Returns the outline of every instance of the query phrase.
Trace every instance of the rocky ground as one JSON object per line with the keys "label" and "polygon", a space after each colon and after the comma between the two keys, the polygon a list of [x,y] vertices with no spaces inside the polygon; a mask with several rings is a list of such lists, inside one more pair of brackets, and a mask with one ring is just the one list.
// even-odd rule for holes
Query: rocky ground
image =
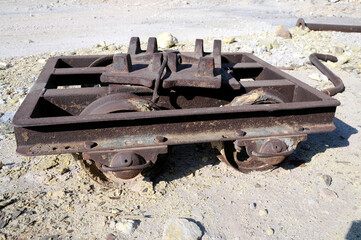
{"label": "rocky ground", "polygon": [[[242,174],[219,162],[208,144],[176,146],[172,149],[171,156],[164,169],[154,181],[136,181],[130,189],[107,189],[89,179],[71,155],[24,157],[15,153],[16,146],[11,119],[25,97],[49,57],[62,55],[107,54],[127,51],[127,46],[99,41],[94,47],[62,52],[56,51],[35,55],[18,57],[8,56],[0,59],[0,239],[171,239],[178,236],[193,239],[360,239],[361,225],[361,163],[360,111],[361,33],[317,32],[290,27],[291,39],[276,36],[275,27],[267,27],[267,31],[223,37],[223,52],[251,52],[273,65],[289,68],[288,73],[320,90],[332,86],[308,61],[308,55],[315,52],[337,55],[339,61],[335,63],[327,62],[327,66],[345,81],[346,91],[335,96],[341,103],[336,112],[335,124],[337,128],[334,132],[310,135],[307,141],[301,143],[295,153],[273,171]],[[195,43],[173,33],[179,42],[172,48],[191,52]],[[359,9],[358,2],[336,1],[339,6],[348,6],[343,14],[355,14],[352,9]],[[330,3],[322,12],[318,7],[313,13],[329,17],[327,9],[335,7]],[[205,41],[205,50],[212,50],[213,37],[207,37]],[[302,12],[307,7],[295,7]]]}

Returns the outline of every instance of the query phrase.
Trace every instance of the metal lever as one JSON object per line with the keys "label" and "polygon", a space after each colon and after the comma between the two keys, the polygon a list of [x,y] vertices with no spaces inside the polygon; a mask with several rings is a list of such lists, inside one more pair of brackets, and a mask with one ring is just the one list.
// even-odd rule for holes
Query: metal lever
{"label": "metal lever", "polygon": [[323,90],[323,92],[324,92],[330,96],[332,96],[343,91],[345,88],[342,80],[329,69],[318,60],[319,59],[323,60],[324,61],[328,61],[337,62],[337,58],[335,56],[323,54],[314,53],[309,56],[309,59],[314,66],[321,72],[325,75],[326,75],[329,80],[333,83],[334,87]]}
{"label": "metal lever", "polygon": [[156,103],[158,101],[159,97],[158,92],[160,84],[160,81],[163,74],[165,68],[167,64],[168,58],[168,57],[165,53],[162,64],[158,73],[157,77],[155,81],[155,84],[153,92],[153,96],[151,101],[154,103]]}

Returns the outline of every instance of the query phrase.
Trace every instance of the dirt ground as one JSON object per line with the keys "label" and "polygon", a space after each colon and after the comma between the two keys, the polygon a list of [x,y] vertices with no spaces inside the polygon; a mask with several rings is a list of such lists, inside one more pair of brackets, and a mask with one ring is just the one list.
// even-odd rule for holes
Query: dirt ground
{"label": "dirt ground", "polygon": [[[268,1],[257,0],[239,1],[131,1],[101,0],[77,1],[13,0],[0,3],[0,239],[108,239],[167,239],[166,226],[173,219],[187,219],[201,231],[200,239],[361,239],[361,138],[359,132],[361,128],[360,94],[361,84],[361,33],[346,33],[302,31],[294,27],[297,17],[316,22],[347,24],[360,24],[361,1],[294,1],[290,0]],[[273,171],[244,174],[235,171],[216,158],[209,144],[185,145],[174,147],[163,171],[153,180],[135,181],[129,189],[107,189],[92,181],[79,166],[71,154],[25,157],[15,153],[16,145],[11,119],[25,97],[49,57],[60,55],[106,54],[125,52],[130,36],[140,36],[142,41],[164,32],[170,32],[180,41],[173,49],[188,51],[194,48],[194,38],[204,38],[206,51],[212,48],[212,40],[234,37],[234,42],[222,44],[222,51],[251,52],[275,66],[293,67],[288,73],[320,90],[331,85],[309,62],[307,56],[313,52],[337,55],[339,62],[325,64],[345,81],[345,91],[334,96],[342,103],[337,109],[334,123],[337,128],[334,132],[309,135],[307,141],[301,143],[295,152]],[[285,39],[275,36],[275,27],[281,24],[289,28],[293,39]]]}

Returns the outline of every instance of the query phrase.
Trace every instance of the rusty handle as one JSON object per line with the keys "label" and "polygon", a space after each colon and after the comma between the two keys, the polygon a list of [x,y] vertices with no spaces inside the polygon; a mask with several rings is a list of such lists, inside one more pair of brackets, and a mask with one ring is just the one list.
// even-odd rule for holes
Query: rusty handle
{"label": "rusty handle", "polygon": [[153,162],[149,161],[145,163],[146,164],[132,166],[126,167],[111,167],[104,165],[102,165],[102,169],[106,171],[116,172],[121,171],[137,170],[141,170],[149,167],[153,164],[151,163]]}
{"label": "rusty handle", "polygon": [[305,27],[309,28],[310,30],[319,31],[331,31],[350,32],[361,32],[361,25],[344,25],[326,24],[310,23],[306,23],[303,18],[299,18],[296,23],[296,25],[297,27],[302,26],[303,29],[305,29]]}
{"label": "rusty handle", "polygon": [[321,72],[325,75],[326,75],[329,80],[333,83],[334,87],[323,90],[323,92],[329,95],[329,96],[333,96],[338,93],[342,92],[345,88],[342,80],[329,69],[318,60],[337,62],[337,58],[335,56],[323,54],[314,53],[309,56],[309,59],[314,66]]}
{"label": "rusty handle", "polygon": [[161,78],[166,67],[168,60],[168,59],[167,55],[164,55],[163,61],[161,66],[158,72],[157,79],[156,77],[154,89],[153,91],[152,102],[155,103],[158,101],[159,97],[158,93],[160,84],[161,82]]}

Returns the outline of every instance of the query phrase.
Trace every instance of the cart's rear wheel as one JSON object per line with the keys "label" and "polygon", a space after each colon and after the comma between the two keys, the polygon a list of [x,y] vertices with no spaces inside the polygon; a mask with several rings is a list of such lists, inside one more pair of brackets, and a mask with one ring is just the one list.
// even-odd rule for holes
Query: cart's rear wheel
{"label": "cart's rear wheel", "polygon": [[[169,154],[159,154],[155,163],[156,164],[151,164],[143,169],[132,169],[124,171],[108,171],[103,169],[101,164],[91,159],[84,159],[85,154],[97,158],[96,153],[88,152],[90,153],[77,153],[75,156],[81,168],[86,172],[88,176],[96,182],[107,187],[114,188],[121,188],[126,185],[133,185],[139,181],[143,181],[144,177],[151,177],[156,174],[156,171],[160,169],[162,164],[167,158]],[[109,114],[122,112],[141,111],[154,111],[159,109],[152,103],[135,95],[127,93],[119,93],[106,96],[98,99],[90,104],[82,111],[80,115]],[[144,166],[144,160],[139,155],[139,158],[132,159],[130,167]],[[109,164],[107,164],[108,168],[125,167],[123,166],[112,166],[112,162],[109,158]],[[116,153],[110,157],[113,158],[118,157]],[[116,164],[119,164],[119,160],[117,160]]]}
{"label": "cart's rear wheel", "polygon": [[[224,142],[212,142],[212,148],[215,149],[218,158],[230,166],[241,172],[246,173],[253,171],[261,171],[270,170],[276,168],[276,165],[267,163],[267,161],[261,161],[259,157],[253,156],[252,151],[254,146],[242,146],[238,148],[240,149],[235,150],[234,142],[230,141]],[[282,103],[286,101],[285,97],[277,91],[269,89],[258,88],[249,92],[249,93],[239,96],[235,98],[227,105],[224,107],[231,106],[242,106],[246,105],[267,104],[273,104]],[[278,157],[277,162],[281,161],[286,157]]]}
{"label": "cart's rear wheel", "polygon": [[168,158],[169,154],[164,154],[158,155],[158,157],[155,165],[153,165],[151,169],[144,170],[141,173],[130,179],[124,179],[116,177],[112,172],[101,171],[94,162],[85,160],[83,158],[82,153],[77,153],[73,155],[79,165],[91,179],[99,184],[104,186],[108,188],[119,188],[117,189],[129,188],[133,189],[135,185],[140,185],[137,183],[142,182],[146,179],[150,179],[158,174],[162,168],[165,162]]}

